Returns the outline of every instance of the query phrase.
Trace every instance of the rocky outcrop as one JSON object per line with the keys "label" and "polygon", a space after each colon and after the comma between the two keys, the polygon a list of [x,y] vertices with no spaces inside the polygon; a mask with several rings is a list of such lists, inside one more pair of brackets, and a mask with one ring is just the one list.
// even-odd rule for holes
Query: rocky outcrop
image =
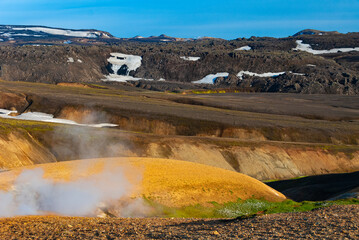
{"label": "rocky outcrop", "polygon": [[32,101],[27,99],[27,96],[24,94],[12,93],[5,90],[5,92],[2,92],[0,89],[0,109],[6,109],[16,111],[19,113],[21,113],[23,112],[31,105]]}
{"label": "rocky outcrop", "polygon": [[[54,46],[50,47],[42,46],[24,46],[22,47],[1,47],[0,54],[1,79],[11,81],[22,81],[33,82],[50,83],[54,84],[64,82],[98,82],[102,80],[107,72],[106,67],[107,61],[106,61],[111,49],[101,49],[97,46],[87,47]],[[73,58],[73,62],[67,59]]]}

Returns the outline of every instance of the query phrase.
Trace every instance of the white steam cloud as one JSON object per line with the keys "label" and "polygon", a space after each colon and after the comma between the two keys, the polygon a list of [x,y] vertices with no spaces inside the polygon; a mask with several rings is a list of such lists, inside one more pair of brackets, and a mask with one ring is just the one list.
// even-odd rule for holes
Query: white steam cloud
{"label": "white steam cloud", "polygon": [[9,217],[22,215],[45,215],[54,214],[68,216],[85,216],[92,217],[100,214],[121,217],[145,216],[147,209],[141,199],[134,200],[130,200],[130,195],[134,187],[126,178],[124,172],[124,168],[118,167],[114,168],[107,167],[100,173],[81,178],[74,181],[62,182],[44,178],[44,170],[40,168],[25,170],[17,177],[11,189],[7,192],[3,191],[0,192],[0,217]]}
{"label": "white steam cloud", "polygon": [[[117,131],[115,132],[111,129],[97,129],[84,127],[70,126],[64,126],[55,128],[50,139],[51,145],[50,147],[51,151],[59,161],[63,161],[84,159],[127,156],[126,153],[128,146],[126,140],[122,138],[121,132]],[[108,121],[108,116],[101,112],[91,112],[91,114],[86,114],[84,118],[80,120],[83,123],[90,123],[97,122],[92,119],[100,119],[103,121]]]}

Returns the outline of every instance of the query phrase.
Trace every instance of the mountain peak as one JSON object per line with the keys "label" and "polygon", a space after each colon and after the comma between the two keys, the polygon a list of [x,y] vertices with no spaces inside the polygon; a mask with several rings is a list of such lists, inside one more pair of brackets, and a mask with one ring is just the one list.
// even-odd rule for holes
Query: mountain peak
{"label": "mountain peak", "polygon": [[331,35],[342,34],[336,31],[323,31],[312,29],[305,29],[293,35],[294,37],[304,35]]}

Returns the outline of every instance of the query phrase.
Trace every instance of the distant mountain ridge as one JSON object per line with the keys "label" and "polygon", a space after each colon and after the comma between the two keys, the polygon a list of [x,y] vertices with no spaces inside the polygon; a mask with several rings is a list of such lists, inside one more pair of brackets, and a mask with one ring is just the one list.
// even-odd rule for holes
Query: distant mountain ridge
{"label": "distant mountain ridge", "polygon": [[136,36],[135,37],[126,39],[127,40],[133,41],[148,42],[170,42],[187,41],[192,41],[196,39],[190,38],[178,38],[165,35],[166,34],[162,34],[159,36],[152,36],[148,37]]}
{"label": "distant mountain ridge", "polygon": [[[148,36],[150,37],[137,36],[130,38],[119,38],[114,36],[108,32],[94,29],[71,29],[33,25],[0,25],[0,45],[61,45],[65,44],[86,45],[99,45],[116,43],[129,41],[132,42],[189,42],[199,40],[225,40],[220,38],[207,37],[197,38],[185,38],[173,37],[162,34],[158,36]],[[323,31],[311,29],[305,29],[293,35],[293,37],[317,35],[340,35],[341,33],[334,31]]]}
{"label": "distant mountain ridge", "polygon": [[189,38],[178,38],[165,35],[145,37],[138,36],[131,38],[118,38],[105,31],[93,29],[70,29],[33,25],[0,25],[0,44],[17,44],[21,45],[26,44],[39,44],[43,45],[50,44],[102,44],[126,41],[151,42],[167,42],[190,41],[196,40]]}
{"label": "distant mountain ridge", "polygon": [[0,45],[50,45],[73,44],[81,44],[92,43],[96,44],[106,42],[110,42],[116,40],[114,36],[107,32],[99,30],[91,29],[78,29],[80,30],[60,28],[32,25],[0,25]]}
{"label": "distant mountain ridge", "polygon": [[293,35],[293,37],[295,37],[303,35],[335,35],[342,34],[337,31],[323,31],[312,29],[305,29]]}
{"label": "distant mountain ridge", "polygon": [[51,35],[71,37],[97,38],[111,38],[113,37],[110,33],[103,31],[92,29],[78,29],[80,30],[71,29],[59,28],[43,26],[29,25],[0,25],[0,36],[3,38],[26,37],[46,37]]}

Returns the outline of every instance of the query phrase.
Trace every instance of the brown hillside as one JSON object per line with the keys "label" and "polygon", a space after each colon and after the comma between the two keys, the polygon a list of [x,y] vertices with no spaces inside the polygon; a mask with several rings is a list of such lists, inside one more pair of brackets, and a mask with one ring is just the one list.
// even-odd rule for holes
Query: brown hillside
{"label": "brown hillside", "polygon": [[26,132],[12,129],[11,132],[7,136],[0,134],[0,169],[10,169],[29,165],[45,163],[56,162],[56,160],[49,150],[44,147]]}

